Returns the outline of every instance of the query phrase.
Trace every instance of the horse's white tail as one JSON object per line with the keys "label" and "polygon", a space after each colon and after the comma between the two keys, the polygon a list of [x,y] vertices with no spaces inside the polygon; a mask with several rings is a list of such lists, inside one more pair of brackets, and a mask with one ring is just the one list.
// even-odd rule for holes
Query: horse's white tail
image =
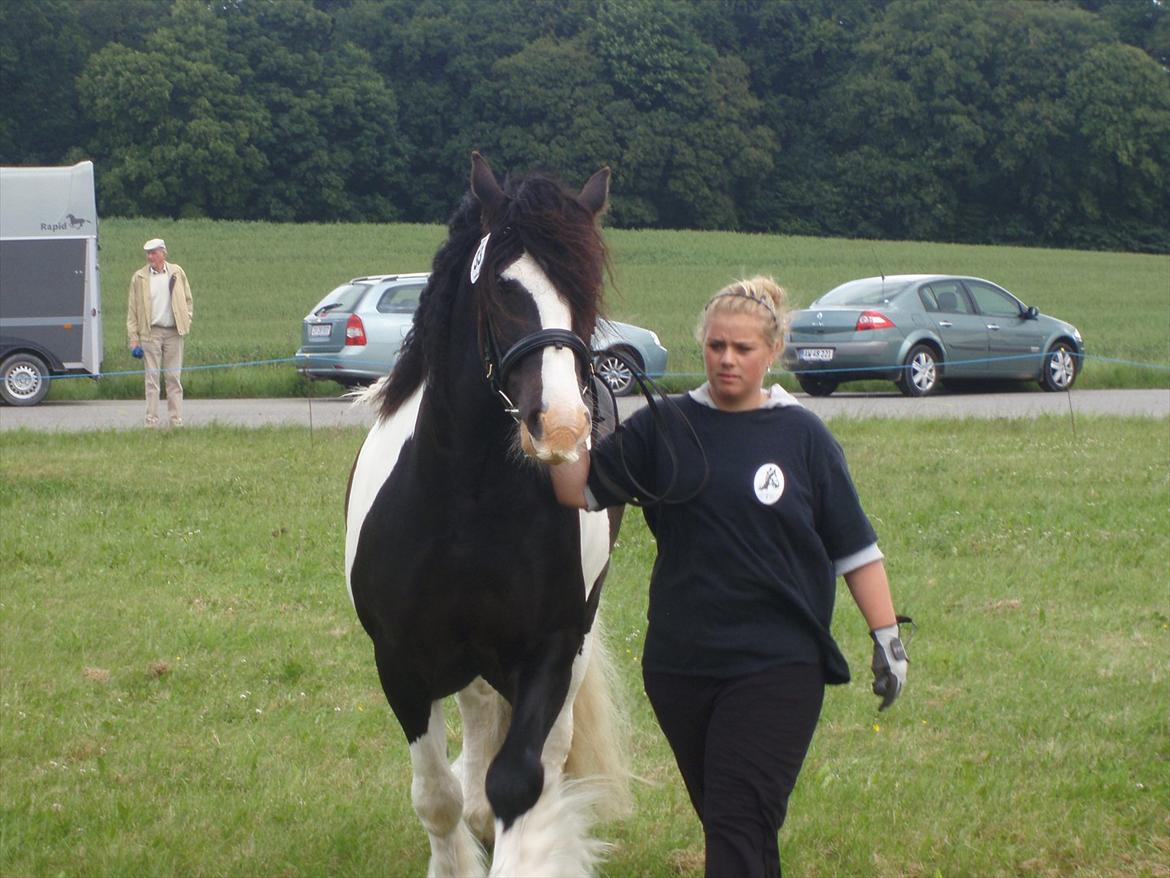
{"label": "horse's white tail", "polygon": [[590,657],[585,674],[573,704],[572,738],[564,772],[571,777],[590,780],[590,785],[601,784],[597,803],[600,816],[606,819],[617,819],[631,814],[633,801],[630,789],[631,775],[627,750],[629,735],[628,711],[624,710],[620,684],[599,612],[594,620]]}
{"label": "horse's white tail", "polygon": [[598,813],[600,800],[606,797],[607,791],[597,787],[592,781],[568,780],[562,777],[545,787],[535,806],[516,821],[509,830],[504,830],[501,821],[496,821],[496,843],[489,875],[493,878],[590,878],[611,848],[609,844],[593,837],[591,832],[593,816]]}
{"label": "horse's white tail", "polygon": [[373,406],[383,386],[389,379],[388,375],[380,378],[368,386],[364,387],[359,386],[348,390],[342,394],[343,398],[351,400],[354,406]]}

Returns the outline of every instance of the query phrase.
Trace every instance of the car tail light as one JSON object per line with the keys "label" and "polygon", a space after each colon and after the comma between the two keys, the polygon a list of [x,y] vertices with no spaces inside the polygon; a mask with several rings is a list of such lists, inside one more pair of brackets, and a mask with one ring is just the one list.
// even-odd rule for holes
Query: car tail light
{"label": "car tail light", "polygon": [[347,321],[345,333],[345,344],[348,346],[359,346],[366,345],[367,341],[363,323],[358,314],[351,314]]}
{"label": "car tail light", "polygon": [[873,330],[882,329],[890,329],[896,326],[890,319],[880,312],[872,310],[867,310],[860,315],[855,326],[855,331]]}

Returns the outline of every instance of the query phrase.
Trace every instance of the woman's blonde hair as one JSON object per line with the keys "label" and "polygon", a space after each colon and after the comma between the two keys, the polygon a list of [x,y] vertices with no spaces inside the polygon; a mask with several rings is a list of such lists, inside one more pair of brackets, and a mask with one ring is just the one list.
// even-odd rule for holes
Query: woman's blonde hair
{"label": "woman's blonde hair", "polygon": [[758,315],[761,320],[761,330],[768,345],[772,346],[782,341],[787,309],[787,292],[769,276],[758,275],[749,279],[737,280],[716,293],[707,303],[702,312],[695,330],[695,338],[700,344],[704,343],[709,321],[712,315],[748,313]]}

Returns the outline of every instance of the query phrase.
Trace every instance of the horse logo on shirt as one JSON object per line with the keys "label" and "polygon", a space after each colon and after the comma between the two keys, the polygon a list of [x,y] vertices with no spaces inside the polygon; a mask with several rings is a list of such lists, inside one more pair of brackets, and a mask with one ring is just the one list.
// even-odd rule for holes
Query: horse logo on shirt
{"label": "horse logo on shirt", "polygon": [[785,479],[783,473],[778,465],[774,463],[766,463],[756,471],[753,482],[753,486],[757,499],[762,503],[769,505],[776,503],[782,495],[785,487]]}

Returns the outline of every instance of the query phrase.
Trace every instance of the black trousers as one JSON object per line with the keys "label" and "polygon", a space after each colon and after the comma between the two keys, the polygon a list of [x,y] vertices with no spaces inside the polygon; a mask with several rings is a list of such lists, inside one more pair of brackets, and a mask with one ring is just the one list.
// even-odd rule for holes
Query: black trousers
{"label": "black trousers", "polygon": [[721,679],[644,671],[645,690],[676,759],[692,803],[702,823],[706,839],[706,878],[776,878],[781,872],[777,834],[784,821],[787,805],[819,718],[825,687],[823,672],[819,665],[785,665],[742,677]]}

